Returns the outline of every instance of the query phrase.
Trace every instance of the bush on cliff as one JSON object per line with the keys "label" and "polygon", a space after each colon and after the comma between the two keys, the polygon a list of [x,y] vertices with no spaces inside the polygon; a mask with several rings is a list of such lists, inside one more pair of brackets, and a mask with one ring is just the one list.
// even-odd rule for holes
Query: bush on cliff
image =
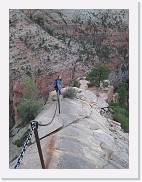
{"label": "bush on cliff", "polygon": [[113,109],[114,112],[113,115],[112,114],[114,120],[122,124],[121,125],[121,126],[124,130],[124,131],[128,133],[129,131],[129,113],[127,109],[126,111],[126,109],[121,107],[120,105],[115,103],[111,103],[110,105],[111,109]]}
{"label": "bush on cliff", "polygon": [[127,134],[129,131],[129,118],[125,115],[121,113],[116,113],[113,115],[113,119],[118,122],[121,123],[121,126]]}
{"label": "bush on cliff", "polygon": [[69,86],[74,87],[78,87],[79,89],[80,85],[80,82],[76,79],[72,79],[69,84]]}
{"label": "bush on cliff", "polygon": [[119,95],[119,105],[124,108],[128,108],[128,99],[129,95],[128,97],[129,91],[129,87],[127,83],[122,83],[124,84],[119,85],[118,91]]}
{"label": "bush on cliff", "polygon": [[36,86],[35,82],[34,79],[35,81],[34,77],[25,76],[24,78],[23,76],[22,82],[23,88],[20,92],[23,96],[23,98],[30,99],[32,98],[35,99],[38,97]]}
{"label": "bush on cliff", "polygon": [[64,99],[65,98],[69,98],[72,99],[76,97],[76,93],[77,93],[75,89],[71,87],[70,87],[67,89],[66,90],[63,94]]}
{"label": "bush on cliff", "polygon": [[11,142],[15,145],[17,145],[17,147],[22,147],[23,146],[25,141],[27,138],[27,137],[29,134],[30,129],[29,129],[21,136],[22,137],[18,139],[13,142]]}
{"label": "bush on cliff", "polygon": [[43,105],[43,101],[42,100],[38,98],[37,90],[36,89],[36,85],[33,78],[27,77],[26,76],[23,80],[23,90],[22,88],[21,92],[23,96],[18,106],[18,112],[21,120],[24,125],[28,123],[32,120],[35,119],[35,118],[37,115],[41,110]]}
{"label": "bush on cliff", "polygon": [[43,105],[43,104],[40,100],[30,99],[22,99],[18,107],[19,115],[23,123],[24,122],[26,124],[32,120],[35,119],[35,118],[39,112],[40,112]]}

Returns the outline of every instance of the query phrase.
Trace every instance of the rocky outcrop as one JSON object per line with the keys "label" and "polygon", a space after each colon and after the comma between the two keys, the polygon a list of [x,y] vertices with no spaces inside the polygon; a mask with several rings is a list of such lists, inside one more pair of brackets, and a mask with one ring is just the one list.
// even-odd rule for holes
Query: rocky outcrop
{"label": "rocky outcrop", "polygon": [[80,84],[80,88],[85,90],[86,89],[88,88],[88,84],[89,82],[88,81],[84,79],[81,79],[79,80]]}
{"label": "rocky outcrop", "polygon": [[[127,133],[124,133],[121,127],[121,124],[116,122],[101,115],[100,111],[102,107],[107,107],[108,105],[105,101],[98,97],[92,92],[88,90],[84,90],[75,88],[77,92],[76,98],[74,99],[65,98],[61,97],[61,112],[59,115],[57,110],[56,116],[52,123],[48,126],[39,126],[38,130],[43,154],[46,168],[51,169],[125,169],[129,168],[129,137]],[[32,136],[32,144],[28,147],[23,159],[19,168],[24,169],[40,169],[41,167],[38,154],[34,136]],[[56,106],[56,92],[51,92],[47,103],[42,111],[35,119],[41,124],[49,123],[53,116]],[[13,162],[10,162],[10,168],[13,168],[16,161],[13,155]],[[24,128],[23,131],[24,134]]]}
{"label": "rocky outcrop", "polygon": [[[109,103],[112,101],[116,103],[118,102],[118,93],[114,93],[114,86],[112,86],[109,80],[104,80],[104,81],[100,83],[100,87],[98,88],[94,87],[90,88],[87,89],[91,91],[94,93],[103,100],[104,100]],[[85,79],[84,81],[86,82]]]}

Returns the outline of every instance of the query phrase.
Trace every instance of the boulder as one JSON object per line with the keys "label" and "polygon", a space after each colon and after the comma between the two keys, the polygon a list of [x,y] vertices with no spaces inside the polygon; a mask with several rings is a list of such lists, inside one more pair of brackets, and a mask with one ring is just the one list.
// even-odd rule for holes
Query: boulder
{"label": "boulder", "polygon": [[80,82],[80,88],[86,90],[88,87],[88,83],[90,83],[86,80],[82,80],[78,81]]}

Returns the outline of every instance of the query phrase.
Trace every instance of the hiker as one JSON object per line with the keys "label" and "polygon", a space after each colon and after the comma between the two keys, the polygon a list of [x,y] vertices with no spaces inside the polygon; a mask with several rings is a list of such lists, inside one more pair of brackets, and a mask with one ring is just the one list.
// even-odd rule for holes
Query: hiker
{"label": "hiker", "polygon": [[54,87],[57,93],[59,90],[59,96],[61,93],[62,86],[61,83],[61,79],[62,79],[61,75],[58,75],[58,77],[54,82]]}

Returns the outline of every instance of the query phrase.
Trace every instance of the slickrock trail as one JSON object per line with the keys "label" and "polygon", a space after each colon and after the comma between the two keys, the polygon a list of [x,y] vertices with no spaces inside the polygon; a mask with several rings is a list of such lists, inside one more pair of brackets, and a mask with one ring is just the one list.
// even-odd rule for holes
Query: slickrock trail
{"label": "slickrock trail", "polygon": [[[92,92],[88,90],[76,89],[78,93],[75,99],[61,98],[61,114],[57,114],[51,125],[43,127],[39,126],[38,130],[40,138],[44,138],[40,141],[41,145],[45,163],[46,168],[51,169],[120,169],[129,168],[129,138],[128,134],[123,132],[120,124],[110,119],[106,118],[100,114],[100,108],[109,106],[105,101],[99,98],[99,102],[96,95]],[[32,138],[32,144],[28,147],[23,159],[19,168],[22,169],[40,169],[41,166],[37,149],[34,136]],[[46,105],[40,114],[35,118],[39,123],[44,124],[50,121],[53,115],[55,108],[56,102],[55,100],[56,94],[54,91],[50,93],[48,101]],[[17,160],[13,160],[10,164],[10,168],[13,168]],[[12,139],[15,140],[16,136]]]}

